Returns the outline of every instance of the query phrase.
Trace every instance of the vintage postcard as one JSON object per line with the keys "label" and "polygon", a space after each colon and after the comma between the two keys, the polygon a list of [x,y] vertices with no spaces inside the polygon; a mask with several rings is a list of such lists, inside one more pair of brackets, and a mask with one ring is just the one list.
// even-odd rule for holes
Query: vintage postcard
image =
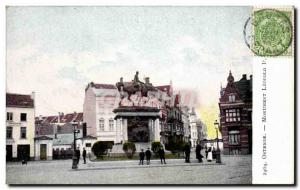
{"label": "vintage postcard", "polygon": [[120,184],[143,185],[210,185],[229,184],[233,185],[270,184],[295,185],[294,95],[295,27],[293,6],[264,7],[254,6],[113,6],[6,6],[6,183],[10,185],[74,184],[97,185],[116,185]]}

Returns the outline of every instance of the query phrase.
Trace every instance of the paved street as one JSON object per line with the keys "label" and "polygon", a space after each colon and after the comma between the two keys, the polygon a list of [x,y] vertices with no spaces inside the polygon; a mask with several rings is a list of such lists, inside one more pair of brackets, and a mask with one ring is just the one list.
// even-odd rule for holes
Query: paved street
{"label": "paved street", "polygon": [[6,167],[7,169],[6,180],[8,184],[251,184],[251,156],[222,156],[222,164],[216,164],[215,161],[210,163],[205,160],[202,164],[197,162],[192,155],[191,163],[184,163],[184,160],[168,159],[166,165],[161,165],[159,160],[152,160],[151,165],[147,165],[139,166],[137,161],[114,161],[92,162],[88,161],[86,165],[82,164],[82,159],[80,161],[78,170],[71,170],[72,160],[47,161],[42,161],[28,162],[27,166],[23,166],[19,163],[8,163]]}

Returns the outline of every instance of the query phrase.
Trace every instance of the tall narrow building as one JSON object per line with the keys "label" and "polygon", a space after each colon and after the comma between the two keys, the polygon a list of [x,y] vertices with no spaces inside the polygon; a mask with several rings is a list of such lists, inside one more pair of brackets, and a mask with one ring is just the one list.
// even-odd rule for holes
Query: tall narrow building
{"label": "tall narrow building", "polygon": [[245,73],[239,81],[235,81],[230,70],[227,80],[227,84],[225,88],[221,88],[220,95],[219,103],[220,115],[220,124],[224,147],[223,154],[252,154],[252,74],[248,80]]}

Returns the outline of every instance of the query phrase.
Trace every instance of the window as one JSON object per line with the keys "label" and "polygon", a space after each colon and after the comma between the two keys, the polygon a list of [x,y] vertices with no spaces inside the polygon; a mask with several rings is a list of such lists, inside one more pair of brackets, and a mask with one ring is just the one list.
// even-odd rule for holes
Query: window
{"label": "window", "polygon": [[26,138],[26,127],[21,127],[21,137],[22,139]]}
{"label": "window", "polygon": [[233,131],[229,131],[229,144],[234,145],[240,144],[240,132],[237,130],[231,130]]}
{"label": "window", "polygon": [[238,109],[227,109],[229,110],[225,110],[226,116],[226,122],[235,122],[240,121],[240,110]]}
{"label": "window", "polygon": [[8,139],[12,139],[12,135],[13,129],[12,127],[7,127],[6,134],[6,138]]}
{"label": "window", "polygon": [[229,95],[229,102],[235,102],[235,95]]}
{"label": "window", "polygon": [[13,119],[13,113],[11,112],[7,112],[7,121],[12,121]]}
{"label": "window", "polygon": [[110,131],[114,131],[114,121],[115,120],[111,119],[109,121],[109,127]]}
{"label": "window", "polygon": [[21,121],[27,121],[27,114],[25,113],[21,113],[20,118]]}
{"label": "window", "polygon": [[91,143],[87,143],[86,142],[85,147],[91,147]]}
{"label": "window", "polygon": [[99,122],[99,129],[100,131],[104,131],[104,119],[100,119]]}

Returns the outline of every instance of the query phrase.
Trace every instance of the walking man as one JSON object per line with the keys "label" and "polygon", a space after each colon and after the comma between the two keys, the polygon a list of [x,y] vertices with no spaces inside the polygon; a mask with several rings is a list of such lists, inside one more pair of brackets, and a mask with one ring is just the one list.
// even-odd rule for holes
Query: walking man
{"label": "walking man", "polygon": [[202,163],[202,158],[203,156],[201,154],[201,150],[202,148],[200,144],[197,144],[196,148],[195,152],[196,150],[196,158],[197,158],[199,163]]}
{"label": "walking man", "polygon": [[80,157],[80,153],[79,146],[76,150],[77,164],[79,164]]}
{"label": "walking man", "polygon": [[147,162],[147,166],[148,165],[150,164],[151,154],[152,156],[151,152],[149,147],[145,153]]}
{"label": "walking man", "polygon": [[190,145],[187,143],[185,146],[184,150],[185,152],[185,161],[186,163],[190,163]]}
{"label": "walking man", "polygon": [[144,158],[145,154],[142,148],[141,151],[139,154],[140,160],[139,165],[143,165]]}
{"label": "walking man", "polygon": [[161,163],[162,165],[164,160],[164,164],[166,164],[165,159],[165,153],[163,147],[161,146],[158,152],[159,153],[160,161],[161,159]]}
{"label": "walking man", "polygon": [[205,148],[205,154],[207,160],[208,154],[208,149],[206,145]]}
{"label": "walking man", "polygon": [[86,151],[84,147],[83,149],[83,153],[82,154],[84,162],[85,165],[86,163]]}

